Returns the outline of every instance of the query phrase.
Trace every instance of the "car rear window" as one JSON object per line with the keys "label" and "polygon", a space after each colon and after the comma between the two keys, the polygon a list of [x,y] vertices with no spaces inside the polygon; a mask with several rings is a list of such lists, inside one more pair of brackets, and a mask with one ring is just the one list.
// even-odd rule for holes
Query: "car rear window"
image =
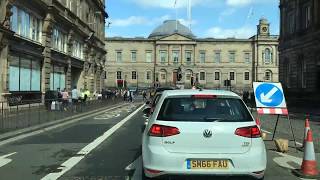
{"label": "car rear window", "polygon": [[163,103],[157,118],[158,120],[169,121],[180,121],[203,122],[238,122],[253,121],[252,117],[242,101],[240,99],[228,98],[200,99],[196,99],[189,97],[183,97],[175,98],[166,98]]}

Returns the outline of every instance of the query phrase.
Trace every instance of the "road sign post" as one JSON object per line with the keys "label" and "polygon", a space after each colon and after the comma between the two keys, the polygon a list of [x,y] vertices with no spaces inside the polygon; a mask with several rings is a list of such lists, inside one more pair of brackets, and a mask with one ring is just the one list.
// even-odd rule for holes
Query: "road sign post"
{"label": "road sign post", "polygon": [[274,139],[278,124],[280,115],[283,115],[287,117],[291,131],[293,139],[289,141],[294,141],[294,144],[297,149],[296,142],[291,122],[286,104],[284,93],[282,88],[281,83],[261,82],[254,82],[253,84],[255,99],[257,109],[257,113],[260,120],[260,116],[268,114],[269,115],[277,115],[277,118],[273,133],[273,135],[271,141],[275,140]]}

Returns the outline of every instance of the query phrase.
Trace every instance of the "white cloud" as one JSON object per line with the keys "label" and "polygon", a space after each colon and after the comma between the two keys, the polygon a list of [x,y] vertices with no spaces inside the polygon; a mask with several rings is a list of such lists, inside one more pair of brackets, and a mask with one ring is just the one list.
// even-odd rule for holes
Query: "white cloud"
{"label": "white cloud", "polygon": [[[224,4],[231,7],[241,7],[251,5],[253,4],[270,3],[278,2],[280,0],[191,0],[192,6],[192,7],[201,5],[202,6],[218,7]],[[142,7],[149,8],[160,8],[173,9],[174,7],[175,0],[126,0],[138,5]],[[188,4],[188,0],[177,0],[176,8],[186,8]]]}
{"label": "white cloud", "polygon": [[253,3],[253,0],[227,0],[226,3],[227,5],[236,7],[237,6],[245,6]]}
{"label": "white cloud", "polygon": [[207,30],[205,34],[207,37],[220,38],[227,38],[231,37],[240,38],[248,38],[256,34],[256,30],[254,26],[253,27],[249,26],[243,26],[243,27],[232,29],[223,28],[219,27],[213,27]]}
{"label": "white cloud", "polygon": [[226,9],[220,13],[219,18],[218,17],[219,22],[222,22],[225,18],[225,17],[233,15],[236,11],[236,9],[234,8],[229,8],[227,9]]}
{"label": "white cloud", "polygon": [[[185,19],[178,19],[179,22],[185,26],[187,26],[188,28],[189,24],[189,20]],[[191,25],[196,25],[197,23],[197,21],[192,19],[191,21]]]}
{"label": "white cloud", "polygon": [[125,19],[117,19],[111,20],[112,24],[110,25],[115,26],[124,26],[139,25],[148,23],[147,19],[144,17],[135,16],[131,16]]}
{"label": "white cloud", "polygon": [[159,24],[166,20],[170,19],[170,15],[164,15],[164,16],[153,18],[149,18],[142,16],[131,16],[127,18],[123,19],[111,19],[110,21],[112,22],[111,26],[115,26],[124,27],[136,25],[152,25]]}
{"label": "white cloud", "polygon": [[[175,0],[129,0],[143,7],[152,7],[161,8],[172,9],[174,8]],[[210,2],[213,3],[213,0],[191,0],[192,6],[195,6],[201,4],[205,4]],[[188,0],[177,0],[176,3],[177,1],[176,7],[179,8],[183,8],[187,7],[188,3]]]}

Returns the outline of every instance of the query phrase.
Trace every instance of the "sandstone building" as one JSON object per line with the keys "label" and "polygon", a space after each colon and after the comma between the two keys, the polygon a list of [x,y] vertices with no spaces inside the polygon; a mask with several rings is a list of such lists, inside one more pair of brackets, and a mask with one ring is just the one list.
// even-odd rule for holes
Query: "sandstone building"
{"label": "sandstone building", "polygon": [[98,91],[102,88],[105,75],[103,68],[105,59],[104,39],[105,39],[104,29],[105,19],[109,15],[104,11],[105,7],[104,0],[0,0],[0,73],[1,77],[0,82],[0,101],[18,99],[21,101],[40,99],[46,90],[51,90],[62,89],[66,88],[70,90],[75,86],[82,88],[86,88],[92,91]]}
{"label": "sandstone building", "polygon": [[320,82],[320,6],[320,2],[317,0],[307,0],[303,1],[295,0],[281,0],[280,5],[281,18],[280,35],[280,43],[279,50],[280,54],[279,73],[280,80],[285,88],[289,96],[297,98],[309,99],[315,102],[319,102]]}
{"label": "sandstone building", "polygon": [[105,42],[107,54],[106,65],[107,77],[105,81],[106,87],[151,87],[155,85],[166,86],[173,86],[177,84],[177,74],[179,69],[181,69],[182,77],[181,81],[186,88],[190,88],[192,83],[197,83],[206,88],[225,88],[224,84],[225,80],[231,80],[231,88],[235,90],[252,90],[252,81],[267,81],[278,82],[278,36],[270,35],[268,20],[262,18],[257,26],[257,34],[248,39],[242,39],[228,38],[224,39],[208,38],[197,38],[193,34],[187,27],[174,20],[168,20],[158,27],[154,29],[148,38],[138,37],[132,38],[114,37],[106,38]]}

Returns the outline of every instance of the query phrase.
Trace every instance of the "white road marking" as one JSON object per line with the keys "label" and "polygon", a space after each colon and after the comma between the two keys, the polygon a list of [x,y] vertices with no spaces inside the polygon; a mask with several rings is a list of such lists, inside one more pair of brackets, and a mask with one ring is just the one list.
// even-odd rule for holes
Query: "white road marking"
{"label": "white road marking", "polygon": [[[273,133],[263,129],[261,129],[262,131],[269,134],[273,134]],[[303,144],[299,142],[296,141],[296,144],[300,146],[304,145]]]}
{"label": "white road marking", "polygon": [[293,162],[297,164],[297,166],[301,166],[300,165],[302,162],[302,158],[300,158],[286,154],[277,152],[277,154],[281,155],[283,157],[279,157],[273,158],[273,161],[276,162],[279,166],[291,169],[296,169],[297,167],[293,167],[287,163],[289,162]]}
{"label": "white road marking", "polygon": [[58,169],[62,171],[59,172],[51,173],[42,178],[42,180],[56,180],[68,171],[74,166],[78,163],[87,155],[94,149],[98,146],[108,138],[123,125],[128,121],[144,107],[144,105],[142,105],[142,106],[115,125],[110,129],[105,132],[104,134],[97,138],[78,152],[77,154],[81,154],[81,156],[72,157],[63,163],[61,165]]}
{"label": "white road marking", "polygon": [[125,170],[129,171],[131,170],[135,170],[133,175],[132,176],[130,180],[141,180],[142,174],[141,175],[142,171],[142,156],[139,156],[137,159],[126,167]]}
{"label": "white road marking", "polygon": [[274,134],[266,130],[262,129],[262,131],[269,134]]}
{"label": "white road marking", "polygon": [[3,165],[4,166],[12,161],[12,159],[6,158],[14,154],[16,154],[16,152],[12,152],[14,153],[11,153],[4,155],[0,157],[0,169]]}
{"label": "white road marking", "polygon": [[24,134],[11,138],[4,140],[0,142],[0,146],[10,143],[32,136],[43,133],[44,132],[52,130],[70,124],[74,123],[89,117],[95,116],[102,113],[115,109],[119,108],[120,107],[124,105],[121,105],[107,109],[103,111],[98,112],[91,114],[86,115],[78,118],[61,123],[45,128],[43,128],[39,130]]}
{"label": "white road marking", "polygon": [[[286,168],[291,169],[291,170],[299,168],[302,162],[302,158],[300,158],[286,154],[277,152],[277,154],[281,155],[283,157],[277,157],[272,160],[277,163],[280,166]],[[296,165],[298,166],[294,167],[288,164],[288,162],[292,162],[298,164]],[[306,180],[308,179],[302,178],[299,179]]]}

